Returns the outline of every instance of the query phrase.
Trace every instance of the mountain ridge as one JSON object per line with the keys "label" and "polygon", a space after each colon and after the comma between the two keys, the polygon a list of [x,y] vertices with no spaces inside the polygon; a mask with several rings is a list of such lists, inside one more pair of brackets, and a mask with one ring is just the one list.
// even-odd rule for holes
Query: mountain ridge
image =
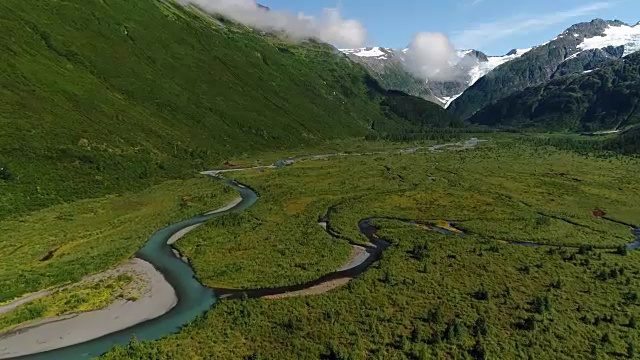
{"label": "mountain ridge", "polygon": [[483,52],[475,50],[457,50],[458,62],[452,65],[459,74],[459,78],[447,82],[422,80],[411,74],[403,64],[407,49],[396,49],[381,47],[370,47],[355,49],[339,49],[352,60],[364,65],[369,71],[388,90],[398,90],[427,99],[449,109],[462,118],[467,118],[484,106],[503,97],[532,85],[537,85],[562,76],[594,70],[606,62],[620,58],[640,48],[640,25],[630,25],[618,20],[595,19],[591,21],[574,24],[554,38],[542,44],[527,49],[513,50],[502,56],[488,56]]}
{"label": "mountain ridge", "polygon": [[595,19],[590,22],[586,22],[573,25],[550,41],[534,48],[522,56],[496,68],[469,88],[450,105],[449,109],[459,116],[466,119],[484,107],[511,94],[531,86],[539,85],[556,78],[567,75],[591,71],[608,62],[622,57],[640,49],[640,25],[632,26],[617,20],[610,21]]}
{"label": "mountain ridge", "polygon": [[635,52],[621,59],[614,60],[593,71],[560,77],[543,84],[524,89],[485,107],[469,118],[470,122],[476,124],[512,128],[559,131],[587,131],[620,130],[640,123],[640,52]]}

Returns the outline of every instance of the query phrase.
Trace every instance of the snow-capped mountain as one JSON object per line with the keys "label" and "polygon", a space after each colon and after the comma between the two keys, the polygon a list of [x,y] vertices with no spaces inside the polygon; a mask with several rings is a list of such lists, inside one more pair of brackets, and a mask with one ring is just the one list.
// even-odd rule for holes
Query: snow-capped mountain
{"label": "snow-capped mountain", "polygon": [[[640,124],[640,108],[637,103],[640,96],[640,51],[628,55],[623,59],[612,60],[602,65],[599,70],[586,71],[582,74],[557,78],[553,81],[524,89],[484,107],[467,120],[474,124],[514,128],[539,129],[567,132],[589,132],[614,133],[628,127]],[[639,141],[634,145],[640,145]]]}
{"label": "snow-capped mountain", "polygon": [[608,21],[597,19],[590,22],[575,24],[552,40],[528,49],[515,49],[502,56],[488,56],[477,50],[462,50],[457,52],[458,59],[450,65],[459,75],[455,80],[445,82],[420,80],[409,73],[403,65],[407,49],[392,49],[380,47],[340,50],[351,59],[364,65],[381,83],[385,88],[404,91],[412,95],[419,96],[447,107],[453,104],[452,110],[463,117],[468,117],[487,104],[530,86],[540,84],[555,78],[571,74],[592,71],[610,60],[620,58],[640,49],[640,23],[632,26],[619,21]]}
{"label": "snow-capped mountain", "polygon": [[487,58],[487,61],[483,62],[479,62],[478,65],[472,68],[469,73],[471,78],[469,85],[470,87],[472,85],[482,77],[497,67],[507,62],[517,58],[523,55],[533,48],[528,48],[526,49],[515,49],[503,56],[491,56]]}
{"label": "snow-capped mountain", "polygon": [[[624,51],[623,56],[625,56],[640,50],[640,22],[634,26],[631,26],[624,24],[618,26],[610,25],[606,28],[604,30],[602,35],[584,39],[577,47],[582,51],[596,49],[600,49],[608,47],[615,47],[624,46]],[[573,36],[579,36],[579,34],[573,34]]]}
{"label": "snow-capped mountain", "polygon": [[[514,49],[505,55],[501,56],[490,56],[478,57],[478,52],[474,50],[460,51],[458,52],[458,56],[464,59],[464,56],[471,56],[477,59],[476,63],[472,66],[466,69],[468,76],[467,88],[473,85],[481,78],[499,66],[519,57],[531,50],[531,48],[526,49]],[[445,102],[444,107],[446,108],[467,89],[466,87],[462,92],[449,97],[442,98]]]}
{"label": "snow-capped mountain", "polygon": [[526,53],[529,49],[515,49],[503,56],[487,56],[483,53],[476,50],[461,50],[456,52],[457,58],[449,64],[456,75],[452,81],[428,81],[420,80],[407,72],[403,64],[405,60],[408,49],[394,49],[379,47],[370,47],[357,49],[342,49],[340,50],[353,60],[363,64],[388,89],[401,90],[413,95],[422,97],[446,107],[461,94],[467,88],[472,85],[479,79],[495,68]]}
{"label": "snow-capped mountain", "polygon": [[553,79],[573,74],[580,74],[594,70],[611,61],[640,50],[640,24],[632,26],[619,21],[607,21],[600,19],[596,19],[590,22],[575,24],[549,42],[533,48],[518,58],[507,62],[491,71],[491,76],[485,76],[479,79],[449,106],[450,110],[463,118],[468,118],[484,107],[517,92],[529,87],[544,84]]}

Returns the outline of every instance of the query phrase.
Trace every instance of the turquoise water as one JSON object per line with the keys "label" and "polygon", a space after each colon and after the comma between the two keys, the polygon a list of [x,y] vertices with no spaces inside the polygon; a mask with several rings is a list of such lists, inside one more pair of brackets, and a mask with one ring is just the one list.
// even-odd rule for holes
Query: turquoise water
{"label": "turquoise water", "polygon": [[177,232],[185,228],[231,212],[237,212],[245,210],[252,206],[257,201],[258,197],[254,191],[228,180],[216,179],[232,187],[240,193],[243,200],[231,209],[220,213],[209,215],[200,215],[169,226],[153,234],[142,249],[138,252],[137,256],[151,263],[160,271],[175,290],[178,300],[177,305],[167,313],[157,318],[138,324],[126,329],[90,341],[67,347],[36,354],[17,357],[12,359],[55,360],[87,359],[101,355],[117,345],[127,345],[133,336],[140,340],[157,340],[169,334],[178,332],[181,327],[191,322],[209,310],[217,301],[214,291],[197,281],[193,269],[174,255],[171,246],[167,245],[168,239]]}

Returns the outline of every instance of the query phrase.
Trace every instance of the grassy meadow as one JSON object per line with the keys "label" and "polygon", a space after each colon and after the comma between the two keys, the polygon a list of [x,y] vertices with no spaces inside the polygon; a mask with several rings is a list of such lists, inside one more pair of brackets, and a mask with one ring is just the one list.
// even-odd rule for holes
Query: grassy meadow
{"label": "grassy meadow", "polygon": [[23,324],[27,324],[35,320],[62,316],[105,308],[118,299],[134,301],[140,297],[140,291],[144,290],[142,281],[129,274],[121,274],[119,275],[85,283],[81,283],[61,290],[18,307],[11,311],[0,315],[0,333],[9,331]]}
{"label": "grassy meadow", "polygon": [[0,264],[0,303],[40,290],[78,281],[84,276],[106,270],[133,256],[154,232],[172,223],[224,205],[238,196],[229,188],[208,178],[203,177],[187,180],[167,181],[141,192],[79,201],[55,206],[15,218],[0,221],[0,256],[3,260]]}

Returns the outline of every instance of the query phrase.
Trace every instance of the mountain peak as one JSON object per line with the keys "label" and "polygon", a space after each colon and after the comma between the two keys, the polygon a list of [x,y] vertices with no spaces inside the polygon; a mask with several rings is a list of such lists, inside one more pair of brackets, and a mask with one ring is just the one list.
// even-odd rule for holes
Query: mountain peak
{"label": "mountain peak", "polygon": [[566,29],[561,35],[573,34],[577,34],[584,37],[590,37],[597,36],[602,34],[606,28],[611,27],[629,26],[629,25],[619,20],[605,20],[600,18],[596,18],[588,22],[583,22],[575,24]]}
{"label": "mountain peak", "polygon": [[476,50],[471,50],[465,54],[465,57],[472,57],[476,59],[481,62],[485,62],[489,61],[488,56],[484,53],[480,51]]}
{"label": "mountain peak", "polygon": [[561,46],[569,50],[570,55],[567,59],[573,59],[580,53],[587,50],[603,49],[609,47],[623,47],[624,55],[640,50],[640,21],[635,25],[630,25],[618,20],[605,20],[597,18],[588,22],[584,22],[573,25],[566,30],[556,38],[550,42],[554,46]]}
{"label": "mountain peak", "polygon": [[517,49],[513,49],[511,50],[506,54],[505,55],[505,56],[509,56],[516,55],[518,51]]}
{"label": "mountain peak", "polygon": [[[530,53],[525,53],[520,61],[495,68],[491,77],[484,77],[483,81],[475,84],[452,104],[452,110],[463,117],[468,117],[480,109],[515,92],[520,91],[528,87],[542,84],[552,79],[568,75],[592,70],[609,61],[617,59],[640,50],[640,25],[631,26],[619,20],[611,20],[595,19],[588,22],[584,22],[573,25],[554,39],[532,49]],[[521,55],[523,53],[512,50],[505,57]],[[545,69],[541,73],[538,69]],[[523,68],[530,71],[522,71]]]}
{"label": "mountain peak", "polygon": [[628,25],[617,20],[612,22],[607,22],[607,25],[599,36],[586,37],[577,47],[581,50],[601,49],[609,47],[624,47],[624,56],[640,50],[640,23],[633,26]]}

